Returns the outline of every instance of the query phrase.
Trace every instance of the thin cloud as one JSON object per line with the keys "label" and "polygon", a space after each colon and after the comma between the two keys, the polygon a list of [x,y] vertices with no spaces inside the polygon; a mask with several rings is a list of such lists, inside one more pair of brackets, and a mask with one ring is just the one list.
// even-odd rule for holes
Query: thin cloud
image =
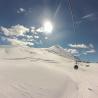
{"label": "thin cloud", "polygon": [[64,49],[66,53],[67,52],[73,54],[78,54],[79,53],[77,49],[66,49],[68,48]]}
{"label": "thin cloud", "polygon": [[36,32],[43,33],[44,31],[43,27],[39,27],[41,28],[36,29]]}
{"label": "thin cloud", "polygon": [[69,44],[68,46],[72,48],[80,48],[87,49],[89,47],[87,45],[83,44]]}
{"label": "thin cloud", "polygon": [[18,46],[33,46],[35,44],[32,42],[26,42],[21,40],[15,39],[8,39],[10,38],[6,39],[9,41],[11,45]]}
{"label": "thin cloud", "polygon": [[17,11],[17,13],[23,13],[27,11],[23,8],[19,8]]}
{"label": "thin cloud", "polygon": [[11,43],[9,44],[16,45],[22,45],[33,46],[37,44],[40,45],[42,45],[43,44],[42,40],[43,41],[49,38],[44,34],[43,33],[45,32],[36,31],[39,30],[35,28],[37,27],[29,27],[29,28],[19,24],[18,25],[12,26],[8,28],[6,27],[1,26],[0,29],[1,35],[6,37],[7,41]]}
{"label": "thin cloud", "polygon": [[96,52],[94,45],[91,43],[87,45],[83,44],[69,44],[68,46],[74,49],[72,49],[66,50],[74,54],[75,53],[82,55],[85,55],[97,53]]}
{"label": "thin cloud", "polygon": [[78,22],[77,20],[75,24],[77,25],[77,26],[84,22],[86,20],[90,21],[94,21],[98,19],[97,16],[97,14],[95,13],[90,13],[88,14],[87,14],[82,17],[81,18]]}
{"label": "thin cloud", "polygon": [[89,46],[90,48],[94,48],[94,45],[90,43]]}
{"label": "thin cloud", "polygon": [[39,39],[39,36],[34,36],[34,38]]}
{"label": "thin cloud", "polygon": [[8,36],[9,34],[9,30],[6,28],[2,26],[0,28],[0,33],[1,31],[4,35]]}
{"label": "thin cloud", "polygon": [[82,17],[82,19],[86,19],[87,18],[95,16],[94,15],[94,13],[89,13],[91,14],[88,14]]}
{"label": "thin cloud", "polygon": [[34,27],[32,27],[30,28],[32,33],[36,34],[36,28]]}
{"label": "thin cloud", "polygon": [[88,54],[92,54],[96,53],[96,50],[95,49],[92,49],[83,53],[86,55]]}
{"label": "thin cloud", "polygon": [[15,39],[8,39],[10,38],[6,39],[9,41],[11,45],[18,46],[18,45],[21,46],[19,45],[26,46],[26,43],[22,41]]}
{"label": "thin cloud", "polygon": [[31,35],[27,34],[30,32],[30,29],[22,25],[19,25],[19,24],[15,26],[10,26],[12,27],[8,28],[2,26],[0,27],[0,31],[6,36],[6,40],[12,45],[16,45],[29,46],[33,46],[34,45],[34,41],[33,34]]}
{"label": "thin cloud", "polygon": [[86,14],[86,15],[81,18],[84,19],[92,21],[97,19],[96,14],[94,13],[88,13],[90,14]]}
{"label": "thin cloud", "polygon": [[89,50],[91,51],[87,51],[87,53],[95,53],[97,51],[94,49]]}
{"label": "thin cloud", "polygon": [[48,40],[48,37],[45,37],[45,40]]}
{"label": "thin cloud", "polygon": [[35,34],[42,33],[47,34],[44,32],[46,32],[44,27],[34,28],[36,27],[31,27],[31,32]]}
{"label": "thin cloud", "polygon": [[19,24],[15,26],[11,26],[10,28],[6,28],[2,26],[0,27],[0,31],[4,33],[6,36],[19,35],[23,35],[25,33],[29,32],[29,28],[22,26],[24,25],[19,25]]}

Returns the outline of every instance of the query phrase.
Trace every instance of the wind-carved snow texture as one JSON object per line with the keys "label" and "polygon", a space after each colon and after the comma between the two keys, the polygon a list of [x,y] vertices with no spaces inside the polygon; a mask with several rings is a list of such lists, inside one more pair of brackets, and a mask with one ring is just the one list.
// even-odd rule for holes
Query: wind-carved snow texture
{"label": "wind-carved snow texture", "polygon": [[74,70],[74,66],[76,58],[73,55],[65,53],[64,49],[59,46],[54,46],[46,49],[42,48],[37,48],[21,47],[1,46],[0,49],[0,98],[98,98],[98,76],[97,78],[98,72],[98,64],[96,63],[88,63],[80,62],[79,64],[79,68],[78,70]]}

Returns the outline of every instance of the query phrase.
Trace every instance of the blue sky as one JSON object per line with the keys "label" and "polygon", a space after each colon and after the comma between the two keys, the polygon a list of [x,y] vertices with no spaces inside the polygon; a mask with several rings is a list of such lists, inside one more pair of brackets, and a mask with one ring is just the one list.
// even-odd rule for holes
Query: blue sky
{"label": "blue sky", "polygon": [[[0,0],[0,44],[3,45],[9,45],[7,44],[14,45],[26,45],[32,47],[49,47],[53,45],[58,44],[65,48],[66,51],[73,53],[73,54],[78,56],[83,59],[94,61],[98,61],[98,47],[97,43],[98,39],[97,40],[98,34],[98,1],[96,0],[70,0],[72,7],[73,14],[75,27],[76,31],[74,33],[73,29],[73,25],[71,13],[69,7],[69,0]],[[45,20],[47,20],[51,22],[53,26],[53,30],[50,35],[46,33],[41,30],[41,29]]]}

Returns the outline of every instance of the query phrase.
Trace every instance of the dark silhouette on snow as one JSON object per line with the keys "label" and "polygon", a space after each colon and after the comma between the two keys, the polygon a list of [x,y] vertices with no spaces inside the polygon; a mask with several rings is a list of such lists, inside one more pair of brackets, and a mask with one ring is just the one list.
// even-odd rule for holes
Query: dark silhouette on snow
{"label": "dark silhouette on snow", "polygon": [[79,66],[78,68],[78,61],[76,59],[76,64],[74,65],[74,69],[77,70],[78,70]]}

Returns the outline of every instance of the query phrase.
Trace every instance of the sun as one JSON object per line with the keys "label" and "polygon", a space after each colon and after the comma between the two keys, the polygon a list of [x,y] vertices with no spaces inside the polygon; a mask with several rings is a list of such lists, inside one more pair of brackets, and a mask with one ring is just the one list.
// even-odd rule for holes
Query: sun
{"label": "sun", "polygon": [[49,21],[45,21],[43,25],[44,32],[47,33],[52,33],[53,29],[53,26],[51,22]]}

